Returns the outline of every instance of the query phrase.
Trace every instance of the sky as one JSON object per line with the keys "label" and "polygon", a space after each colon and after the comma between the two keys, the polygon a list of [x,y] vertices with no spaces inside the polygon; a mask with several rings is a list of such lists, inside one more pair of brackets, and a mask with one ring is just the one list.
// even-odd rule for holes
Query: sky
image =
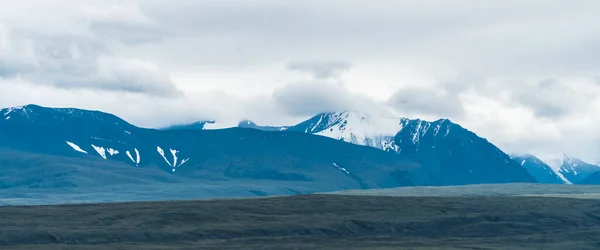
{"label": "sky", "polygon": [[0,107],[34,104],[56,107],[72,107],[99,110],[113,113],[139,126],[158,127],[201,120],[216,120],[224,126],[232,126],[242,119],[249,119],[264,125],[287,125],[296,123],[319,112],[353,110],[383,116],[428,119],[448,118],[494,143],[507,153],[530,153],[546,158],[569,154],[590,161],[600,160],[600,111],[600,31],[595,24],[600,23],[600,1],[585,0],[451,0],[392,1],[384,0],[294,0],[286,1],[262,0],[0,0]]}

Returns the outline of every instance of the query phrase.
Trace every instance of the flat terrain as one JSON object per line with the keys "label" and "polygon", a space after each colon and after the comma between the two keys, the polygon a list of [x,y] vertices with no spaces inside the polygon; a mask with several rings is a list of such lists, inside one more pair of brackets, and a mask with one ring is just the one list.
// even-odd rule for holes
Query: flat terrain
{"label": "flat terrain", "polygon": [[250,199],[117,203],[39,206],[0,206],[0,249],[248,249],[521,249],[600,249],[600,200],[539,197],[396,197],[327,195],[298,195],[300,196]]}
{"label": "flat terrain", "polygon": [[531,196],[562,197],[569,197],[588,198],[592,199],[596,198],[600,198],[600,185],[575,185],[553,184],[519,183],[510,183],[508,184],[482,184],[455,186],[413,186],[383,189],[375,189],[353,190],[338,191],[330,194],[355,195],[395,196],[466,196],[516,196],[520,195]]}
{"label": "flat terrain", "polygon": [[[201,199],[257,197],[308,194],[319,192],[330,192],[338,190],[321,182],[311,182],[299,181],[295,182],[244,180],[206,181],[190,183],[153,183],[149,185],[122,185],[106,187],[46,188],[18,188],[0,189],[0,206],[11,205],[44,205],[90,203],[146,201],[191,200]],[[339,191],[328,194],[390,196],[522,196],[534,196],[600,199],[600,185],[558,185],[519,183],[510,184],[495,184],[452,186],[428,186],[357,190]]]}

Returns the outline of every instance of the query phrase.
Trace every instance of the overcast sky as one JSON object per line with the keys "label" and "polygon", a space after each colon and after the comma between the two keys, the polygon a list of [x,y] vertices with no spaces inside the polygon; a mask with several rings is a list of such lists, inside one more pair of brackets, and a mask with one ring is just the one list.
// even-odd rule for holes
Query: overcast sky
{"label": "overcast sky", "polygon": [[232,125],[241,119],[250,119],[260,124],[281,125],[295,123],[321,111],[355,110],[382,115],[430,119],[449,118],[493,142],[508,153],[533,153],[545,157],[565,153],[591,160],[600,159],[600,78],[600,14],[600,1],[506,0],[409,0],[304,0],[300,1],[258,0],[0,0],[0,106],[5,107],[33,103],[48,106],[96,109],[114,113],[137,125],[151,127],[209,119]]}

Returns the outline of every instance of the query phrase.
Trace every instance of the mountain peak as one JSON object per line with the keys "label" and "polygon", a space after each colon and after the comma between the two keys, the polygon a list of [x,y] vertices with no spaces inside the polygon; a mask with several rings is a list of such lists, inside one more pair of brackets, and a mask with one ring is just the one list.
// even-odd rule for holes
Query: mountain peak
{"label": "mountain peak", "polygon": [[600,171],[600,167],[596,165],[588,163],[580,159],[570,156],[564,153],[560,163],[559,168],[559,172],[572,183],[578,183],[580,182],[592,174],[596,172]]}
{"label": "mountain peak", "polygon": [[557,169],[552,167],[537,157],[531,154],[511,154],[510,156],[514,161],[518,163],[522,166],[535,178],[537,182],[541,183],[552,184],[570,184],[571,182],[564,177]]}
{"label": "mountain peak", "polygon": [[55,123],[56,126],[78,126],[84,124],[98,124],[103,123],[127,126],[133,126],[121,118],[120,118],[112,114],[99,111],[71,108],[53,108],[32,104],[7,108],[0,110],[0,114],[2,117],[1,121],[12,123],[16,122],[24,126],[34,126],[37,124],[46,124]]}
{"label": "mountain peak", "polygon": [[238,127],[242,127],[249,126],[253,127],[254,126],[258,126],[257,124],[252,121],[251,121],[247,119],[243,119],[245,120],[241,120],[238,124]]}

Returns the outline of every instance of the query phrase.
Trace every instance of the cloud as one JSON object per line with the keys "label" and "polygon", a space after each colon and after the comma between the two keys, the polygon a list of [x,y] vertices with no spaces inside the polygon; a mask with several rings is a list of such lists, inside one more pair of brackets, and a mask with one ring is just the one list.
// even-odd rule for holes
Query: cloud
{"label": "cloud", "polygon": [[[170,78],[169,74],[153,62],[140,59],[114,55],[112,46],[116,43],[130,44],[155,41],[158,39],[153,32],[151,22],[132,4],[115,4],[108,8],[94,8],[95,1],[80,5],[76,4],[74,8],[66,8],[66,12],[74,10],[79,11],[66,16],[45,15],[41,13],[35,18],[53,17],[39,27],[27,22],[17,23],[9,18],[11,13],[4,17],[0,17],[0,77],[8,78],[17,77],[22,78],[32,83],[71,89],[95,89],[105,91],[114,91],[161,96],[178,96],[182,95]],[[57,3],[58,5],[69,2],[63,0]],[[65,31],[63,25],[71,29]],[[77,20],[85,17],[85,21]],[[31,8],[26,5],[21,7]]]}
{"label": "cloud", "polygon": [[[0,81],[4,81],[0,94],[0,104],[23,103],[56,104],[106,110],[142,124],[158,125],[197,118],[235,120],[240,117],[282,125],[325,110],[364,109],[370,113],[392,106],[403,115],[438,118],[456,116],[456,121],[499,144],[504,150],[565,151],[564,145],[571,145],[571,150],[593,155],[600,140],[596,133],[600,108],[600,84],[594,81],[600,67],[600,30],[590,24],[600,22],[600,1],[572,1],[567,4],[542,0],[522,1],[513,0],[401,1],[374,0],[372,5],[359,0],[335,1],[308,0],[298,1],[128,0],[58,0],[50,1],[22,0],[18,1],[0,0]],[[538,84],[542,79],[555,79],[556,85]],[[309,75],[313,81],[300,82]],[[344,85],[333,83],[341,77]]]}
{"label": "cloud", "polygon": [[514,101],[531,109],[536,116],[548,118],[559,118],[578,111],[577,109],[585,109],[586,106],[585,99],[586,94],[580,93],[575,89],[573,87],[563,83],[556,79],[545,79],[533,84],[524,84],[519,88],[512,89],[512,97]]}
{"label": "cloud", "polygon": [[451,118],[460,117],[463,113],[463,108],[459,98],[456,94],[440,93],[433,89],[421,87],[407,87],[397,91],[388,101],[388,104],[403,114],[418,115],[431,115],[440,117]]}
{"label": "cloud", "polygon": [[298,82],[284,86],[274,91],[272,96],[276,104],[280,107],[288,114],[294,116],[312,116],[322,112],[358,111],[371,113],[379,111],[380,106],[370,98],[364,95],[351,93],[348,89],[341,84],[328,81],[316,81]]}
{"label": "cloud", "polygon": [[318,113],[325,112],[341,111],[350,110],[354,108],[349,91],[342,86],[338,84],[327,82],[311,81],[309,82],[300,82],[287,85],[274,91],[272,95],[276,103],[284,110],[291,115],[302,116],[314,115]]}
{"label": "cloud", "polygon": [[349,70],[351,66],[350,62],[338,61],[320,61],[322,62],[314,61],[303,61],[301,62],[293,62],[289,63],[288,68],[294,70],[310,73],[314,79],[329,79],[333,78],[336,79],[340,77],[343,72]]}

